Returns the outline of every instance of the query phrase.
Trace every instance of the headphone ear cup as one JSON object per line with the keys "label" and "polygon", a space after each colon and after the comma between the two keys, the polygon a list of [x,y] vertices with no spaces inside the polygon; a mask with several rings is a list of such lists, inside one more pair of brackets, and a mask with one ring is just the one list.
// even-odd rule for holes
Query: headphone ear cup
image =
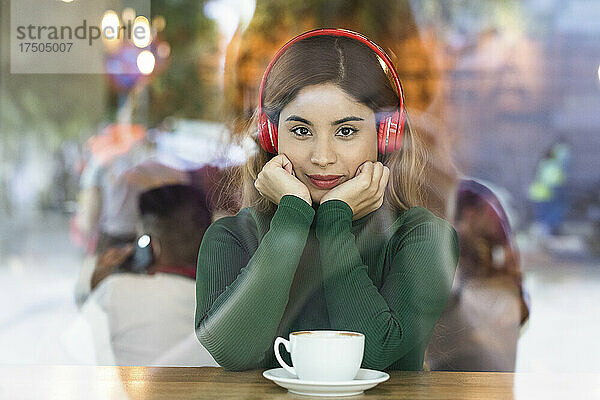
{"label": "headphone ear cup", "polygon": [[383,155],[389,154],[401,148],[402,140],[402,136],[404,128],[404,113],[399,110],[396,110],[393,115],[386,118],[379,124],[378,133],[378,152]]}
{"label": "headphone ear cup", "polygon": [[385,155],[386,153],[387,145],[389,137],[387,135],[387,127],[390,117],[386,117],[386,118],[382,120],[379,124],[378,129],[378,150],[379,154]]}
{"label": "headphone ear cup", "polygon": [[277,128],[268,118],[265,113],[261,112],[258,118],[257,127],[258,128],[259,140],[262,148],[267,152],[277,154]]}
{"label": "headphone ear cup", "polygon": [[396,151],[400,149],[402,145],[402,139],[404,131],[405,121],[405,116],[404,109],[402,108],[395,112],[392,118],[391,126],[393,127],[390,137],[393,135],[394,141],[390,140],[390,143],[393,143],[393,146],[388,146],[388,151],[392,152]]}

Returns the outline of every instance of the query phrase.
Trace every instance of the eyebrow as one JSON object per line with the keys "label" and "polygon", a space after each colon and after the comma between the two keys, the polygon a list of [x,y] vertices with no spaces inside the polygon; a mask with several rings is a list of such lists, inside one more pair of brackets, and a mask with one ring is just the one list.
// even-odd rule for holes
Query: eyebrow
{"label": "eyebrow", "polygon": [[346,122],[353,121],[364,121],[364,119],[359,117],[353,116],[349,116],[335,121],[330,124],[333,126],[341,124]]}
{"label": "eyebrow", "polygon": [[312,123],[309,121],[299,116],[295,115],[291,115],[285,120],[288,121],[296,121],[304,123],[308,125],[312,126]]}
{"label": "eyebrow", "polygon": [[[359,117],[353,116],[349,116],[332,122],[331,125],[333,126],[341,124],[346,122],[353,121],[364,121],[364,119]],[[292,115],[287,118],[286,117],[286,121],[296,121],[304,123],[312,126],[312,123],[304,118],[301,117],[296,115]]]}

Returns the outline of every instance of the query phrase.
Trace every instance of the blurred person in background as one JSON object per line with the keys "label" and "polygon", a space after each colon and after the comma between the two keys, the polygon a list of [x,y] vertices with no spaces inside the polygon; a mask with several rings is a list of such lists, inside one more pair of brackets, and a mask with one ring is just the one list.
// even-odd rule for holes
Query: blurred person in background
{"label": "blurred person in background", "polygon": [[508,218],[498,198],[488,187],[474,179],[462,178],[456,188],[454,225],[458,233],[460,245],[460,257],[450,299],[435,329],[428,349],[427,358],[428,367],[433,370],[494,371],[514,372],[518,340],[521,328],[529,318],[529,298],[522,284],[519,253]]}
{"label": "blurred person in background", "polygon": [[[146,243],[131,246],[110,248],[100,256],[92,278],[92,292],[82,309],[85,318],[91,320],[90,325],[96,327],[93,332],[98,361],[111,363],[107,348],[114,354],[114,362],[119,365],[216,365],[213,359],[195,339],[194,328],[196,260],[202,237],[211,220],[204,191],[188,185],[166,185],[145,192],[140,195],[139,204],[141,223],[138,235],[148,238]],[[102,340],[111,342],[102,344]]]}
{"label": "blurred person in background", "polygon": [[146,129],[142,125],[114,124],[104,129],[101,135],[93,137],[88,143],[91,152],[91,156],[81,176],[81,187],[78,202],[78,209],[72,225],[75,236],[85,249],[85,255],[79,274],[75,289],[75,300],[78,305],[83,304],[91,289],[89,284],[91,275],[96,265],[99,256],[112,247],[132,245],[136,238],[136,231],[139,220],[138,197],[143,191],[163,185],[175,183],[186,183],[189,179],[186,172],[171,168],[157,161],[153,142],[147,135]]}
{"label": "blurred person in background", "polygon": [[[100,257],[106,257],[115,252],[113,248],[133,245],[136,235],[136,227],[139,222],[138,197],[140,193],[160,186],[172,184],[188,184],[200,188],[206,195],[210,213],[213,219],[235,213],[239,203],[234,193],[223,190],[226,183],[223,178],[228,169],[232,168],[232,160],[217,158],[211,161],[210,157],[196,162],[182,158],[175,147],[160,148],[161,141],[175,138],[176,133],[171,131],[165,122],[155,129],[151,129],[146,132],[140,127],[129,131],[125,125],[116,130],[111,130],[91,141],[92,158],[81,180],[82,184],[78,214],[76,218],[87,238],[87,254],[82,264],[75,290],[75,298],[78,305],[82,305],[91,290],[90,283],[91,274],[97,266]],[[204,146],[200,133],[198,141],[191,143],[196,146]],[[95,238],[100,232],[97,245]]]}
{"label": "blurred person in background", "polygon": [[230,184],[231,175],[232,177],[241,166],[235,165],[231,165],[221,166],[212,164],[208,164],[198,168],[188,171],[189,181],[192,186],[201,188],[205,191],[208,205],[213,222],[222,217],[227,216],[234,215],[241,209],[241,194],[231,188]]}
{"label": "blurred person in background", "polygon": [[571,155],[570,145],[562,139],[551,146],[542,159],[538,163],[534,180],[529,187],[528,196],[533,206],[534,216],[534,224],[532,228],[533,233],[543,240],[551,235],[556,235],[560,234],[560,228],[566,215],[569,206],[569,202],[567,188],[567,178]]}
{"label": "blurred person in background", "polygon": [[86,248],[90,253],[100,253],[110,246],[128,244],[135,240],[136,225],[138,218],[137,201],[138,191],[123,178],[123,174],[132,167],[146,159],[152,154],[152,146],[146,139],[146,130],[142,125],[119,124],[111,124],[103,130],[102,134],[92,137],[88,143],[91,154],[90,158],[81,176],[78,210],[76,218],[76,225],[81,235],[87,243]]}
{"label": "blurred person in background", "polygon": [[459,236],[460,250],[458,265],[449,300],[434,330],[425,356],[426,366],[429,370],[488,371],[514,371],[518,339],[528,319],[530,301],[522,281],[519,252],[512,226],[506,211],[508,204],[503,202],[487,182],[463,175],[454,163],[449,134],[440,121],[430,114],[422,114],[413,118],[411,122],[427,147],[430,154],[425,170],[426,180],[426,201],[428,209],[452,222]]}

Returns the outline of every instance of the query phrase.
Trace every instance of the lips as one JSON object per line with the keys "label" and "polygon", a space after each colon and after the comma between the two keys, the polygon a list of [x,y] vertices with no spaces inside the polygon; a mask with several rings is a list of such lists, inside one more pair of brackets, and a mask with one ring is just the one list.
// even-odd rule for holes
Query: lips
{"label": "lips", "polygon": [[307,175],[311,183],[316,187],[320,189],[330,189],[336,186],[344,175]]}

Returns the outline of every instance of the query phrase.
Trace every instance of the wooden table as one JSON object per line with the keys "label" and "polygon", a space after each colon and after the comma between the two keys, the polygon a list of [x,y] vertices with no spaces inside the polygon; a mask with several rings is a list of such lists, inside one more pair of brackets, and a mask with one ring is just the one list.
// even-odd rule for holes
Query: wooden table
{"label": "wooden table", "polygon": [[[262,371],[251,371],[238,373],[226,372],[219,368],[155,367],[47,366],[0,366],[0,399],[182,399],[308,399],[312,397],[291,394],[262,377]],[[349,399],[479,399],[600,399],[600,374],[543,374],[424,372],[392,372],[389,380],[359,396],[345,397]]]}

